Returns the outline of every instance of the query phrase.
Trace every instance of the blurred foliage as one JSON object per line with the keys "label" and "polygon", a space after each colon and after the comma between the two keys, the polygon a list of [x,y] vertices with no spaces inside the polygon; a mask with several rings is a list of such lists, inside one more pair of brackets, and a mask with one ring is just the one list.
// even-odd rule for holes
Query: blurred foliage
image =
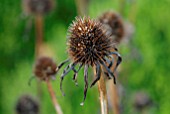
{"label": "blurred foliage", "polygon": [[[127,43],[123,42],[119,47],[119,51],[122,55],[123,59],[123,63],[121,65],[119,80],[124,90],[125,91],[121,102],[122,107],[122,113],[125,114],[140,113],[134,111],[133,102],[133,94],[141,90],[147,92],[153,101],[154,104],[152,108],[147,109],[147,114],[169,114],[170,100],[169,79],[170,81],[169,73],[170,63],[169,59],[170,53],[168,47],[170,43],[170,17],[169,12],[170,0],[153,0],[155,1],[147,0],[92,0],[89,2],[88,13],[91,17],[96,18],[105,11],[110,10],[114,10],[121,13],[124,20],[129,21],[135,27],[135,33],[131,40]],[[32,17],[25,16],[22,10],[21,1],[5,0],[1,0],[0,3],[0,74],[0,114],[14,114],[16,102],[21,95],[25,94],[29,94],[35,97],[37,96],[36,81],[33,81],[31,87],[27,84],[29,79],[32,75],[32,66],[34,65],[35,35],[34,18]],[[67,28],[77,14],[75,0],[56,0],[56,6],[55,10],[44,17],[44,41],[49,46],[52,51],[56,61],[58,63],[67,58],[66,47],[66,42]],[[56,81],[53,81],[53,87],[55,88],[56,96],[58,99],[65,114],[85,114],[100,113],[100,106],[98,98],[97,86],[88,90],[87,98],[84,106],[82,108],[79,104],[83,99],[83,92],[84,84],[82,71],[78,77],[79,86],[75,87],[72,77],[73,73],[70,73],[65,79],[63,85],[66,96],[63,97],[59,89],[59,75],[61,72],[58,73]],[[43,93],[41,103],[41,114],[55,114],[55,112],[45,83],[42,83]],[[27,24],[30,20],[33,22],[29,33],[25,32]],[[89,73],[90,81],[93,79],[93,75]]]}

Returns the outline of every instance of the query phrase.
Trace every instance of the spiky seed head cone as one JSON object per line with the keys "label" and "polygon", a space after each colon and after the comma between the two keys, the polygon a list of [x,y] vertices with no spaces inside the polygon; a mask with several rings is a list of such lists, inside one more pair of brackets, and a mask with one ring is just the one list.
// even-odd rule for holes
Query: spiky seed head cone
{"label": "spiky seed head cone", "polygon": [[21,96],[18,101],[16,105],[16,113],[19,114],[39,114],[39,106],[38,102],[34,100],[31,96],[25,95],[23,96]]}
{"label": "spiky seed head cone", "polygon": [[54,0],[23,0],[23,7],[26,13],[31,14],[44,14],[50,12],[54,7]]}
{"label": "spiky seed head cone", "polygon": [[36,62],[35,66],[34,71],[35,76],[39,78],[40,80],[44,80],[45,82],[45,80],[50,78],[54,78],[55,75],[57,71],[56,70],[57,66],[53,60],[51,58],[47,57],[40,57]]}
{"label": "spiky seed head cone", "polygon": [[108,55],[113,46],[113,44],[112,40],[109,35],[107,35],[105,30],[101,23],[99,21],[88,18],[90,17],[85,17],[83,18],[77,17],[75,21],[71,24],[69,28],[68,43],[68,52],[70,57],[75,63],[79,63],[86,64],[93,66],[95,63],[101,61],[99,60],[103,60],[104,57]]}
{"label": "spiky seed head cone", "polygon": [[125,29],[124,31],[124,26],[121,16],[116,13],[112,11],[109,11],[104,13],[99,17],[99,21],[104,24],[105,27],[109,33],[110,35],[114,37],[114,41],[118,43],[120,43],[120,42],[122,39],[124,35]]}

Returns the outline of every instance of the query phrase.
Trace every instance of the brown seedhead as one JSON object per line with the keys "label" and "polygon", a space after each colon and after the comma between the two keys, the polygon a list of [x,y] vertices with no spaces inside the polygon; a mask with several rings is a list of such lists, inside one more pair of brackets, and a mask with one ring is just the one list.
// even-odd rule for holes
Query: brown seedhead
{"label": "brown seedhead", "polygon": [[69,29],[68,42],[68,52],[71,59],[76,63],[80,63],[84,65],[86,64],[92,66],[96,64],[96,62],[102,61],[105,56],[109,53],[112,47],[113,42],[112,41],[109,37],[109,36],[105,34],[105,31],[101,23],[95,20],[92,20],[89,18],[84,17],[83,19],[79,18],[76,18],[76,21],[73,21],[73,25],[72,23]]}
{"label": "brown seedhead", "polygon": [[23,95],[25,96],[20,97],[16,105],[16,113],[19,114],[39,114],[39,106],[38,102],[34,100],[31,96],[27,95]]}
{"label": "brown seedhead", "polygon": [[136,93],[134,97],[134,103],[133,104],[136,110],[140,111],[144,110],[144,109],[152,106],[153,104],[153,102],[149,95],[145,92],[141,91],[137,93]]}
{"label": "brown seedhead", "polygon": [[[95,67],[96,71],[96,79],[92,82],[91,87],[100,79],[101,73],[101,66],[105,68],[109,75],[107,76],[114,78],[114,83],[116,83],[115,77],[107,65],[108,63],[111,68],[113,60],[111,55],[113,54],[117,55],[118,59],[117,66],[121,63],[121,59],[120,55],[116,52],[112,52],[113,47],[114,49],[114,44],[111,38],[110,39],[110,35],[106,34],[106,32],[103,26],[99,21],[88,18],[90,17],[85,17],[83,18],[77,17],[75,21],[70,25],[68,32],[68,38],[67,45],[68,43],[68,48],[67,50],[69,55],[69,59],[63,62],[62,64],[71,61],[71,62],[64,70],[62,76],[61,74],[61,79],[60,88],[62,92],[62,82],[65,76],[72,70],[74,73],[73,80],[75,80],[77,86],[77,75],[80,69],[84,66],[84,76],[85,84],[84,95],[84,99],[81,105],[83,105],[84,102],[86,98],[86,95],[88,87],[88,70],[89,66]],[[78,69],[76,69],[76,65],[79,65]]]}
{"label": "brown seedhead", "polygon": [[124,29],[124,25],[122,19],[120,15],[112,11],[109,11],[104,13],[99,17],[99,21],[104,24],[104,25],[107,30],[108,34],[112,34],[111,35],[114,39],[115,42],[120,43],[120,42],[122,39],[124,35],[125,30]]}
{"label": "brown seedhead", "polygon": [[50,12],[54,7],[54,0],[23,0],[23,7],[26,13],[31,14],[29,13],[34,14],[44,14]]}
{"label": "brown seedhead", "polygon": [[41,57],[39,58],[38,58],[35,64],[34,72],[35,76],[41,80],[45,80],[44,81],[50,78],[56,77],[55,76],[55,75],[57,72],[57,66],[53,60],[51,58],[47,57]]}

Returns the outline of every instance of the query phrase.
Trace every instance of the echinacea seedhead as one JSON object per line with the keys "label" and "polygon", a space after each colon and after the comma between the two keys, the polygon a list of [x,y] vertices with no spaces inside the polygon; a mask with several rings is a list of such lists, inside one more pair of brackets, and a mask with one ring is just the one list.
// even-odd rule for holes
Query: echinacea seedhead
{"label": "echinacea seedhead", "polygon": [[54,0],[23,0],[23,7],[26,13],[37,14],[44,14],[50,12],[54,7]]}
{"label": "echinacea seedhead", "polygon": [[113,46],[113,43],[109,36],[105,34],[105,31],[101,23],[95,20],[91,20],[90,18],[84,17],[83,19],[81,18],[76,18],[76,21],[73,21],[73,23],[70,27],[69,29],[68,44],[68,52],[71,59],[76,63],[80,63],[84,65],[86,64],[92,66],[98,62],[103,60],[104,58],[110,51]]}
{"label": "echinacea seedhead", "polygon": [[23,95],[25,96],[21,96],[18,100],[16,106],[16,113],[19,114],[39,114],[39,106],[38,102],[34,100],[31,96],[27,95]]}
{"label": "echinacea seedhead", "polygon": [[[86,98],[87,91],[88,87],[88,70],[89,66],[95,67],[96,71],[96,77],[94,81],[92,82],[91,87],[100,79],[102,68],[104,68],[108,75],[107,76],[114,79],[114,83],[116,83],[116,81],[113,72],[115,72],[110,70],[110,69],[113,65],[114,58],[112,57],[113,53],[117,58],[117,63],[115,69],[115,71],[117,67],[121,62],[121,58],[119,53],[117,53],[114,46],[115,46],[112,40],[108,34],[106,32],[103,26],[99,21],[91,19],[87,17],[82,18],[78,17],[77,17],[75,21],[73,21],[73,22],[69,28],[68,33],[69,31],[68,38],[68,43],[67,41],[68,49],[69,59],[61,63],[60,67],[69,61],[71,61],[71,63],[66,66],[61,76],[60,88],[62,92],[62,84],[64,77],[71,71],[75,72],[74,73],[73,80],[75,80],[77,86],[77,78],[79,70],[84,66],[84,79],[85,83],[84,96],[83,102],[80,104],[83,105]],[[76,65],[79,65],[78,69],[76,69]]]}
{"label": "echinacea seedhead", "polygon": [[34,72],[35,76],[41,80],[45,80],[44,81],[50,78],[53,78],[57,72],[57,66],[53,60],[51,58],[47,57],[41,57],[39,58],[38,58],[35,64]]}
{"label": "echinacea seedhead", "polygon": [[122,19],[120,15],[112,11],[109,11],[104,13],[99,17],[99,21],[103,24],[104,24],[105,28],[106,28],[108,33],[111,34],[111,35],[114,39],[115,42],[120,43],[120,42],[122,39],[125,33],[124,26]]}

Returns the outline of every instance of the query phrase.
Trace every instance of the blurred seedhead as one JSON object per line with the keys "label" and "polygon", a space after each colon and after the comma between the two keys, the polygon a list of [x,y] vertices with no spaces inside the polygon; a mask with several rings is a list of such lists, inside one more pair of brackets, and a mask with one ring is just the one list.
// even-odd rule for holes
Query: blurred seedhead
{"label": "blurred seedhead", "polygon": [[55,79],[55,75],[57,72],[57,66],[55,62],[54,62],[52,58],[44,56],[43,57],[39,57],[36,61],[34,69],[34,75],[39,79],[43,81],[45,81],[49,79]]}
{"label": "blurred seedhead", "polygon": [[153,105],[153,101],[152,100],[147,93],[143,92],[139,92],[135,94],[134,97],[134,103],[133,104],[135,108],[137,111],[141,111]]}
{"label": "blurred seedhead", "polygon": [[34,16],[35,20],[36,32],[37,38],[39,42],[43,39],[43,16],[53,10],[55,6],[55,0],[22,0],[22,6],[23,10],[22,17],[23,18],[27,19],[25,29],[23,36],[24,41],[28,41],[29,39],[30,33],[32,26],[33,20],[32,20]]}
{"label": "blurred seedhead", "polygon": [[[62,67],[61,63],[58,67],[56,64],[53,60],[52,58],[45,56],[41,56],[43,57],[39,57],[36,62],[35,65],[34,70],[34,74],[36,78],[37,76],[37,78],[41,80],[39,81],[45,81],[47,85],[48,90],[55,108],[57,114],[63,114],[62,109],[61,111],[60,105],[59,105],[55,95],[55,93],[53,89],[51,84],[51,80],[49,79],[55,79],[55,76],[58,71],[58,70],[60,67],[61,65]],[[30,81],[31,81],[30,79],[29,83],[30,85]]]}
{"label": "blurred seedhead", "polygon": [[24,10],[26,14],[35,14],[35,15],[40,14],[43,15],[41,14],[45,14],[49,12],[53,9],[54,9],[55,4],[54,1],[55,0],[23,0],[23,10]]}
{"label": "blurred seedhead", "polygon": [[15,109],[17,114],[39,114],[39,106],[38,102],[31,97],[32,96],[26,95],[24,95],[20,97],[17,102],[16,107]]}
{"label": "blurred seedhead", "polygon": [[[120,54],[116,51],[115,46],[112,39],[110,37],[106,32],[105,28],[103,26],[99,21],[91,19],[88,17],[80,18],[82,17],[77,17],[75,21],[70,25],[68,32],[69,31],[67,45],[68,43],[68,48],[67,50],[69,55],[69,59],[63,62],[64,64],[69,61],[71,62],[71,63],[67,65],[63,72],[61,76],[61,79],[60,88],[62,92],[62,82],[64,78],[70,71],[74,71],[73,81],[74,79],[77,85],[77,75],[80,69],[84,66],[84,78],[85,82],[84,97],[83,101],[81,105],[83,105],[84,101],[85,101],[88,87],[88,69],[90,65],[96,69],[96,79],[92,82],[91,87],[95,85],[95,84],[100,78],[102,69],[103,67],[108,74],[107,77],[114,79],[114,83],[116,83],[116,80],[114,75],[110,68],[113,64],[113,59],[112,54],[116,55],[117,59],[117,62],[115,70],[120,63],[121,62],[121,58]],[[78,69],[76,69],[77,64],[78,65],[79,65]],[[115,50],[113,52],[112,48],[113,49]]]}
{"label": "blurred seedhead", "polygon": [[110,34],[116,43],[120,43],[120,42],[124,36],[125,32],[124,24],[122,19],[120,15],[117,13],[113,11],[108,11],[104,13],[98,18],[101,23],[103,24],[107,31],[107,34]]}

